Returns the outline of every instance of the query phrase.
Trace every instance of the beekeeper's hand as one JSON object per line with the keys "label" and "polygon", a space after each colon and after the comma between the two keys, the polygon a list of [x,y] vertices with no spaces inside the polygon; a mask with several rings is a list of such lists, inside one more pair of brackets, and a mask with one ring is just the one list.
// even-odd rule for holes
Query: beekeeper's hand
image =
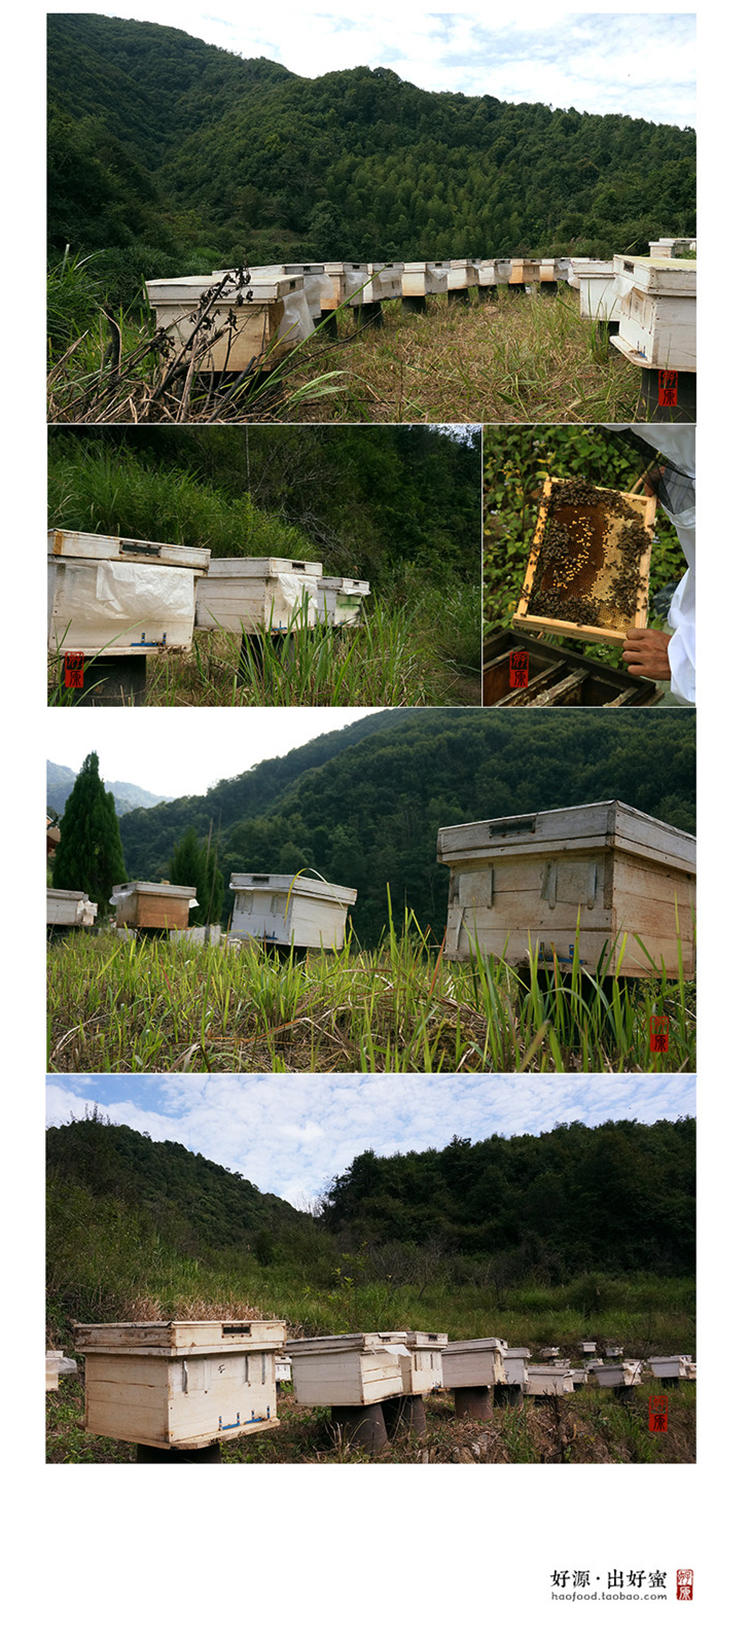
{"label": "beekeeper's hand", "polygon": [[633,627],[628,629],[623,649],[623,661],[631,675],[658,681],[671,681],[671,676],[668,649],[671,638],[671,632],[654,629]]}

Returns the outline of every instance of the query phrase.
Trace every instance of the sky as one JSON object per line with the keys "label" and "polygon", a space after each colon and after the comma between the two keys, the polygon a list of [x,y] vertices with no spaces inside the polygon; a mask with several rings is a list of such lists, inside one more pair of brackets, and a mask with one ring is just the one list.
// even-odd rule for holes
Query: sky
{"label": "sky", "polygon": [[146,731],[141,710],[48,710],[46,722],[46,751],[48,760],[78,771],[88,753],[98,752],[100,777],[106,782],[130,782],[152,794],[173,798],[189,794],[203,794],[220,779],[233,777],[268,759],[279,757],[323,734],[340,729],[377,710],[352,708],[257,708],[237,709],[197,708],[148,711]]}
{"label": "sky", "polygon": [[538,1133],[574,1119],[592,1127],[610,1119],[631,1119],[648,1124],[662,1117],[672,1119],[695,1113],[695,1078],[690,1075],[587,1075],[574,1075],[358,1075],[338,1074],[253,1075],[215,1074],[52,1076],[47,1079],[47,1123],[62,1124],[96,1105],[115,1123],[123,1123],[156,1140],[174,1140],[299,1207],[307,1207],[363,1150],[372,1149],[379,1155],[446,1146],[454,1135],[476,1141],[494,1134]]}
{"label": "sky", "polygon": [[[323,4],[301,5],[295,0],[277,7],[249,7],[227,0],[208,11],[189,0],[178,6],[154,0],[147,4],[100,8],[105,14],[168,25],[244,57],[264,56],[307,78],[360,65],[387,67],[407,81],[430,91],[455,91],[512,102],[537,102],[599,114],[617,113],[684,126],[695,124],[695,14],[666,5],[655,10],[637,6],[620,11],[606,3],[585,11],[541,3],[529,9],[491,4],[484,0],[434,0],[424,9],[390,0],[365,0],[355,7],[350,0],[324,0]],[[89,4],[50,6],[52,11],[91,11]]]}

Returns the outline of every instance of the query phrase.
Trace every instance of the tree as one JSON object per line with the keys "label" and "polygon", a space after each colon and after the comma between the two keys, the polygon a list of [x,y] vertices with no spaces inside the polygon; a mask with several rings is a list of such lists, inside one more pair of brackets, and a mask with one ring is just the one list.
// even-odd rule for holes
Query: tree
{"label": "tree", "polygon": [[192,886],[199,905],[190,911],[189,924],[201,924],[206,922],[207,892],[207,874],[205,848],[198,838],[194,828],[190,827],[176,846],[171,859],[169,870],[169,879],[172,884]]}
{"label": "tree", "polygon": [[100,914],[106,913],[113,886],[126,880],[126,872],[113,794],[107,792],[99,774],[98,754],[92,752],[85,759],[66,804],[65,811],[60,823],[60,841],[54,861],[53,880],[55,888],[84,890],[96,902]]}

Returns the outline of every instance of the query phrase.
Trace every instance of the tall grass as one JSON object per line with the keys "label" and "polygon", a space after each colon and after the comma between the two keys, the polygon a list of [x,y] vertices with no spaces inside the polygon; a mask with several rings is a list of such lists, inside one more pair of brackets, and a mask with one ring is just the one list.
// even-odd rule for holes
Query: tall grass
{"label": "tall grass", "polygon": [[[340,952],[315,953],[282,963],[255,944],[196,948],[160,940],[123,942],[111,934],[78,933],[49,947],[49,1068],[54,1071],[411,1071],[680,1071],[693,1069],[695,1061],[694,988],[681,976],[676,982],[656,973],[641,982],[625,982],[614,972],[585,973],[576,954],[569,972],[539,970],[535,949],[530,947],[530,971],[524,980],[509,964],[478,952],[469,964],[447,963],[408,911],[400,931],[391,919],[376,952],[356,951],[350,938]],[[650,1051],[649,1018],[653,1012],[669,1016],[669,1052],[660,1055]]]}

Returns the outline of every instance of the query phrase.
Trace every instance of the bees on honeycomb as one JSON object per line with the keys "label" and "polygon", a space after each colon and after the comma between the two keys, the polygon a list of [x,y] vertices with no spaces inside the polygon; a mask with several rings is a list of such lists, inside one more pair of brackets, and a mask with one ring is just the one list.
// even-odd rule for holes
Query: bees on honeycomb
{"label": "bees on honeycomb", "polygon": [[[531,615],[563,619],[569,622],[593,625],[634,618],[636,612],[641,581],[641,559],[649,541],[648,533],[627,497],[616,490],[597,488],[580,477],[554,484],[527,610]],[[571,592],[576,578],[589,565],[597,534],[595,510],[609,523],[621,517],[623,524],[618,530],[614,550],[616,570],[603,595]],[[558,513],[571,508],[580,513],[563,522]]]}

